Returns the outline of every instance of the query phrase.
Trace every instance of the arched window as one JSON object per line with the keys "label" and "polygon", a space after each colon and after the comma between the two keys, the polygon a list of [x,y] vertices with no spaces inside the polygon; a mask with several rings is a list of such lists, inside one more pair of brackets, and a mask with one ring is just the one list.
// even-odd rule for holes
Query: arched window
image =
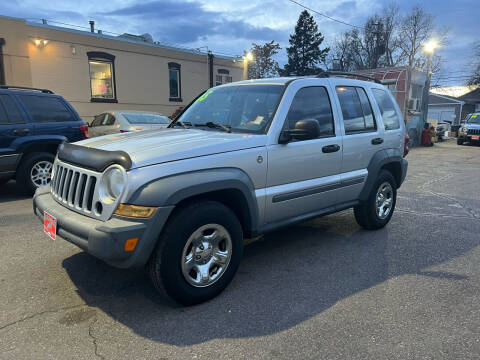
{"label": "arched window", "polygon": [[89,64],[90,83],[91,91],[91,102],[99,102],[118,103],[117,99],[115,79],[115,69],[114,64],[115,56],[104,52],[91,51],[93,52],[87,52]]}

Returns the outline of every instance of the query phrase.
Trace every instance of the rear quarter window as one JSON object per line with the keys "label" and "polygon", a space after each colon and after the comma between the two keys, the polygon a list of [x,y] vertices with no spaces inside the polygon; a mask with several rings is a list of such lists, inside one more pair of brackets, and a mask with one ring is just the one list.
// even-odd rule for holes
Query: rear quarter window
{"label": "rear quarter window", "polygon": [[393,101],[389,95],[386,90],[379,89],[373,88],[372,92],[380,110],[385,130],[394,130],[400,128],[400,120],[395,108]]}
{"label": "rear quarter window", "polygon": [[32,116],[35,122],[72,122],[77,120],[73,113],[66,106],[60,98],[48,96],[41,96],[22,94],[18,96]]}
{"label": "rear quarter window", "polygon": [[24,123],[24,121],[17,106],[9,95],[1,94],[0,97],[0,124],[19,124]]}

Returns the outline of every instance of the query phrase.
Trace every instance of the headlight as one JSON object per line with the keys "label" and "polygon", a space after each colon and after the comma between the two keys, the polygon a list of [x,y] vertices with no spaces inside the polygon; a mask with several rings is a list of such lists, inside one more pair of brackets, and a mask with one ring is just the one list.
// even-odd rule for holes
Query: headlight
{"label": "headlight", "polygon": [[467,132],[467,128],[463,126],[460,128],[460,132],[465,133]]}
{"label": "headlight", "polygon": [[101,181],[100,194],[103,202],[109,198],[115,200],[121,195],[125,187],[126,181],[126,175],[124,170],[119,166],[115,166],[115,165],[106,170],[106,171],[103,175]]}

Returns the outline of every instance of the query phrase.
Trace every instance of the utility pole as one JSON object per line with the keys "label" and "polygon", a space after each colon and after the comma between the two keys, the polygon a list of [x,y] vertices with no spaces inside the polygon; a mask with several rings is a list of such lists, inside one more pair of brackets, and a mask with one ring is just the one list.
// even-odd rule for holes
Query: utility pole
{"label": "utility pole", "polygon": [[430,87],[432,71],[432,58],[435,50],[439,45],[435,40],[431,40],[424,45],[423,49],[426,54],[426,62],[425,66],[426,70],[426,78],[425,85],[423,90],[421,107],[422,115],[422,128],[427,120],[429,91]]}
{"label": "utility pole", "polygon": [[380,23],[376,22],[378,23],[373,24],[375,25],[375,38],[374,57],[374,64],[373,68],[377,68],[378,66],[379,55],[380,51],[379,52],[379,47]]}

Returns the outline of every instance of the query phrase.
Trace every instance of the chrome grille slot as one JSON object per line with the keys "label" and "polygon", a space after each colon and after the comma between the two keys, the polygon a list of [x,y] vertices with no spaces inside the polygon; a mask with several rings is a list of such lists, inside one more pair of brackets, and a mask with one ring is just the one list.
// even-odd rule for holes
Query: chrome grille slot
{"label": "chrome grille slot", "polygon": [[467,132],[468,135],[480,135],[480,129],[468,129]]}
{"label": "chrome grille slot", "polygon": [[55,173],[51,188],[52,195],[56,201],[71,209],[93,217],[92,210],[93,204],[99,199],[96,199],[96,188],[100,174],[89,170],[76,167],[56,160],[55,165]]}

